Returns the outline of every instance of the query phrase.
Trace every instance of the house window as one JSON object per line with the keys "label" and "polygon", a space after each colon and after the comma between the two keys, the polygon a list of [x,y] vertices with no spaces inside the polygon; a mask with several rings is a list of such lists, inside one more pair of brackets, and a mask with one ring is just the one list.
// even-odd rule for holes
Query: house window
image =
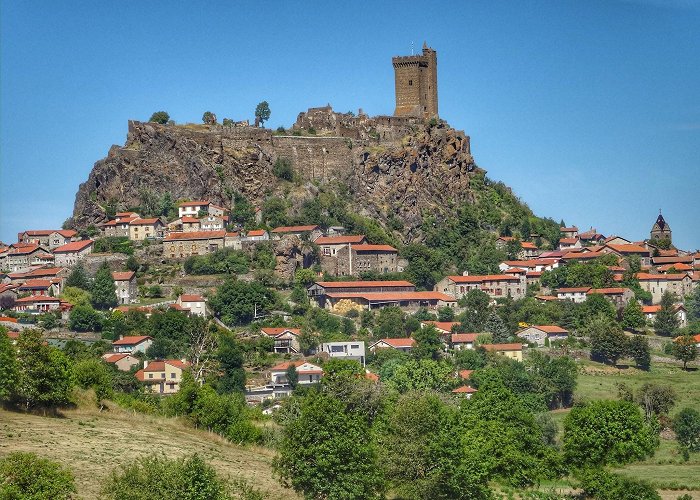
{"label": "house window", "polygon": [[166,374],[164,373],[162,373],[161,376],[161,378],[165,379],[166,378]]}
{"label": "house window", "polygon": [[170,373],[170,377],[171,379],[175,379],[176,377],[176,373]]}
{"label": "house window", "polygon": [[413,83],[412,80],[409,80],[408,82],[409,86],[412,86]]}
{"label": "house window", "polygon": [[310,383],[313,382],[313,375],[309,375],[309,381]]}
{"label": "house window", "polygon": [[151,379],[153,378],[153,374],[151,373],[147,374],[149,375],[148,378]]}

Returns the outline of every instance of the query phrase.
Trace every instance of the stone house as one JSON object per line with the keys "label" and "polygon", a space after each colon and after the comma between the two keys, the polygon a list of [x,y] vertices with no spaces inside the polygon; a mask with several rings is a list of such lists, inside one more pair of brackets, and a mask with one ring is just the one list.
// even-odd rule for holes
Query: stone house
{"label": "stone house", "polygon": [[358,361],[364,368],[366,354],[364,341],[350,341],[348,342],[332,342],[322,343],[320,347],[319,352],[327,353],[330,358],[337,358]]}
{"label": "stone house", "polygon": [[200,295],[190,294],[183,294],[178,297],[176,303],[178,305],[182,308],[188,310],[190,314],[202,317],[207,317],[206,299]]}
{"label": "stone house", "polygon": [[410,352],[413,347],[415,347],[416,341],[412,338],[384,338],[386,339],[381,339],[371,344],[369,348],[373,354],[377,349],[394,349],[399,350],[405,352]]}
{"label": "stone house", "polygon": [[228,210],[226,208],[210,203],[207,209],[208,215],[220,218],[225,219],[227,218]]}
{"label": "stone house", "polygon": [[287,370],[293,366],[297,374],[297,385],[312,385],[318,383],[323,375],[323,371],[321,367],[303,360],[284,362],[274,366],[270,370],[271,386],[273,390],[273,398],[283,397],[291,395],[293,389],[290,384],[287,375]]}
{"label": "stone house", "polygon": [[559,250],[569,250],[578,249],[582,247],[581,241],[578,238],[575,237],[571,238],[561,238],[559,241]]}
{"label": "stone house", "polygon": [[52,261],[54,258],[45,247],[34,244],[30,244],[18,243],[11,246],[0,254],[0,269],[11,272],[9,273],[24,271],[29,269],[33,266],[43,265],[47,263],[47,257],[50,257]]}
{"label": "stone house", "polygon": [[575,225],[571,227],[561,227],[560,230],[561,233],[563,238],[576,238],[578,235],[578,229]]}
{"label": "stone house", "polygon": [[483,344],[482,347],[487,351],[496,353],[496,354],[505,356],[509,358],[517,361],[522,362],[523,358],[523,345],[518,343],[508,343],[506,344]]}
{"label": "stone house", "polygon": [[17,290],[19,294],[29,293],[30,295],[43,296],[48,296],[57,297],[62,291],[62,278],[51,278],[49,279],[30,279],[21,284]]}
{"label": "stone house", "polygon": [[231,248],[235,250],[242,250],[242,242],[241,238],[240,233],[236,232],[225,232],[225,240],[224,244],[226,248]]}
{"label": "stone house", "polygon": [[218,231],[226,229],[227,217],[224,217],[210,214],[199,219],[199,230],[204,231]]}
{"label": "stone house", "polygon": [[73,230],[29,230],[18,234],[18,242],[23,243],[30,243],[53,249],[71,242],[77,238],[77,231]]}
{"label": "stone house", "polygon": [[623,308],[628,304],[630,300],[633,300],[635,296],[633,291],[628,288],[618,287],[609,288],[591,289],[587,292],[588,296],[595,294],[601,294],[611,301],[615,307],[619,309]]}
{"label": "stone house", "polygon": [[144,383],[147,391],[153,393],[166,395],[178,392],[182,378],[183,372],[189,368],[189,363],[181,360],[171,359],[168,360],[144,361],[144,368],[136,372],[135,376],[140,381]]}
{"label": "stone house", "polygon": [[142,241],[148,239],[164,238],[166,226],[160,218],[140,218],[134,220],[129,223],[129,238],[134,241]]}
{"label": "stone house", "polygon": [[201,255],[214,252],[225,247],[226,231],[200,231],[202,232],[182,233],[171,233],[167,235],[163,242],[163,255],[167,258],[185,258],[194,255]]}
{"label": "stone house", "polygon": [[80,260],[92,253],[94,242],[93,240],[82,240],[80,241],[75,241],[57,248],[53,252],[55,260],[55,265],[59,267],[70,267],[77,263]]}
{"label": "stone house", "polygon": [[526,287],[525,276],[520,276],[508,274],[500,274],[502,275],[448,276],[444,278],[436,284],[435,290],[444,293],[457,299],[464,297],[473,289],[478,289],[486,293],[493,299],[511,297],[516,300],[524,297],[526,293]]}
{"label": "stone house", "polygon": [[690,275],[685,273],[650,274],[648,273],[637,273],[637,277],[642,289],[652,294],[652,304],[659,304],[664,293],[669,292],[676,295],[680,299],[689,294],[693,288],[693,281]]}
{"label": "stone house", "polygon": [[130,371],[132,367],[140,364],[140,360],[132,355],[125,353],[119,354],[107,353],[102,356],[102,359],[106,362],[115,365],[118,370],[123,371]]}
{"label": "stone house", "polygon": [[332,292],[326,294],[325,308],[334,312],[347,309],[350,304],[352,308],[359,310],[367,309],[371,310],[385,307],[394,306],[409,311],[416,311],[421,308],[435,310],[444,307],[456,307],[456,300],[450,296],[436,291],[425,291],[421,292]]}
{"label": "stone house", "polygon": [[355,245],[350,244],[340,247],[333,256],[329,256],[321,255],[321,266],[324,271],[333,276],[348,276],[365,272],[389,273],[398,271],[398,251],[389,245],[381,245],[361,244]]}
{"label": "stone house", "polygon": [[359,245],[368,243],[364,235],[340,235],[338,236],[322,236],[316,239],[314,242],[320,249],[321,259],[328,257],[335,257],[339,250],[350,245]]}
{"label": "stone house", "polygon": [[544,347],[549,339],[549,342],[567,339],[569,334],[567,330],[556,325],[533,325],[516,332],[516,336],[517,336],[531,343],[536,344],[540,347]]}
{"label": "stone house", "polygon": [[132,271],[128,271],[124,272],[112,272],[112,277],[115,283],[116,293],[118,301],[118,304],[123,305],[129,304],[136,301],[138,292],[136,278],[136,273]]}
{"label": "stone house", "polygon": [[99,227],[104,237],[130,237],[129,225],[131,222],[138,219],[138,217],[125,217],[125,218],[110,220],[100,225]]}
{"label": "stone house", "polygon": [[285,226],[272,229],[271,234],[271,238],[274,240],[278,240],[287,235],[290,234],[294,235],[301,239],[305,238],[309,241],[314,241],[323,235],[322,231],[318,225],[303,225],[301,226]]}
{"label": "stone house", "polygon": [[556,296],[558,300],[570,300],[576,303],[580,303],[584,302],[587,298],[587,294],[591,287],[561,287],[556,292]]}
{"label": "stone house", "polygon": [[599,250],[603,254],[608,254],[612,253],[622,258],[627,258],[633,255],[639,255],[642,266],[649,266],[651,262],[651,255],[648,249],[636,244],[606,244]]}
{"label": "stone house", "polygon": [[132,353],[140,352],[145,353],[148,348],[152,345],[153,341],[152,337],[148,336],[120,336],[120,339],[112,342],[113,350],[116,353]]}
{"label": "stone house", "polygon": [[18,297],[18,290],[19,285],[15,284],[0,284],[0,299],[3,299],[1,303],[9,303],[14,304]]}
{"label": "stone house", "polygon": [[261,333],[273,339],[274,343],[273,352],[278,353],[291,354],[300,352],[300,348],[298,339],[301,333],[301,330],[297,328],[276,327],[266,327],[261,329]]}
{"label": "stone house", "polygon": [[358,292],[371,292],[375,293],[386,292],[410,292],[415,291],[415,285],[407,281],[340,281],[332,282],[316,282],[307,288],[307,294],[311,298],[321,307],[325,307],[328,292],[329,293]]}
{"label": "stone house", "polygon": [[196,232],[200,231],[200,219],[190,216],[183,216],[183,217],[174,222],[174,225],[176,222],[182,232]]}
{"label": "stone house", "polygon": [[181,218],[187,216],[198,218],[200,212],[209,212],[210,203],[209,201],[197,200],[195,201],[183,202],[178,205],[178,217]]}

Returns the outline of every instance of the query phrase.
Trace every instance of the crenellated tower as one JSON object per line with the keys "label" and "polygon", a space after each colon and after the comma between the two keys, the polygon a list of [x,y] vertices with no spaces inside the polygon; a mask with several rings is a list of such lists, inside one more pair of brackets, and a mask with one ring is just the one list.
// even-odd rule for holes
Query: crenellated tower
{"label": "crenellated tower", "polygon": [[395,72],[395,88],[396,106],[394,116],[412,116],[430,119],[438,116],[437,69],[437,60],[436,51],[429,47],[424,43],[421,55],[392,57],[392,61]]}

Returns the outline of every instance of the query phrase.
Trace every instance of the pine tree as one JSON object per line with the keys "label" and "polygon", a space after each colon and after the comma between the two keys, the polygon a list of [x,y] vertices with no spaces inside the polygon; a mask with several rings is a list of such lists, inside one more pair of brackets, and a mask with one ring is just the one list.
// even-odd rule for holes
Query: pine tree
{"label": "pine tree", "polygon": [[78,262],[73,268],[71,273],[66,280],[65,285],[67,287],[74,287],[82,289],[88,291],[90,290],[90,280],[81,262]]}
{"label": "pine tree", "polygon": [[92,288],[92,304],[97,309],[107,309],[116,306],[118,302],[117,300],[115,284],[110,270],[106,262],[104,262],[96,273]]}
{"label": "pine tree", "polygon": [[623,311],[622,318],[622,326],[627,329],[637,330],[645,326],[646,322],[642,310],[641,305],[635,299],[631,299]]}
{"label": "pine tree", "polygon": [[657,312],[654,324],[654,329],[658,335],[670,336],[674,336],[680,325],[676,314],[674,301],[675,296],[669,292],[665,292],[660,301],[661,309]]}
{"label": "pine tree", "polygon": [[510,338],[510,332],[503,321],[494,310],[492,311],[486,321],[484,328],[485,331],[492,334],[493,338],[493,343],[497,344],[500,343],[507,343]]}

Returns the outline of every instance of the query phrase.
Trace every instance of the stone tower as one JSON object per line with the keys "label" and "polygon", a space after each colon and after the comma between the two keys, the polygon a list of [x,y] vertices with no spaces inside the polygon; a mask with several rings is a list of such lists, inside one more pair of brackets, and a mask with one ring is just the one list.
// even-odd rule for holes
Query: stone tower
{"label": "stone tower", "polygon": [[666,222],[664,218],[660,213],[655,222],[650,232],[650,238],[659,240],[662,239],[667,239],[672,242],[672,232],[670,226]]}
{"label": "stone tower", "polygon": [[430,119],[438,116],[437,71],[437,60],[436,51],[430,48],[424,43],[421,55],[392,57],[392,61],[395,72],[395,93],[396,101],[395,116],[412,116]]}

